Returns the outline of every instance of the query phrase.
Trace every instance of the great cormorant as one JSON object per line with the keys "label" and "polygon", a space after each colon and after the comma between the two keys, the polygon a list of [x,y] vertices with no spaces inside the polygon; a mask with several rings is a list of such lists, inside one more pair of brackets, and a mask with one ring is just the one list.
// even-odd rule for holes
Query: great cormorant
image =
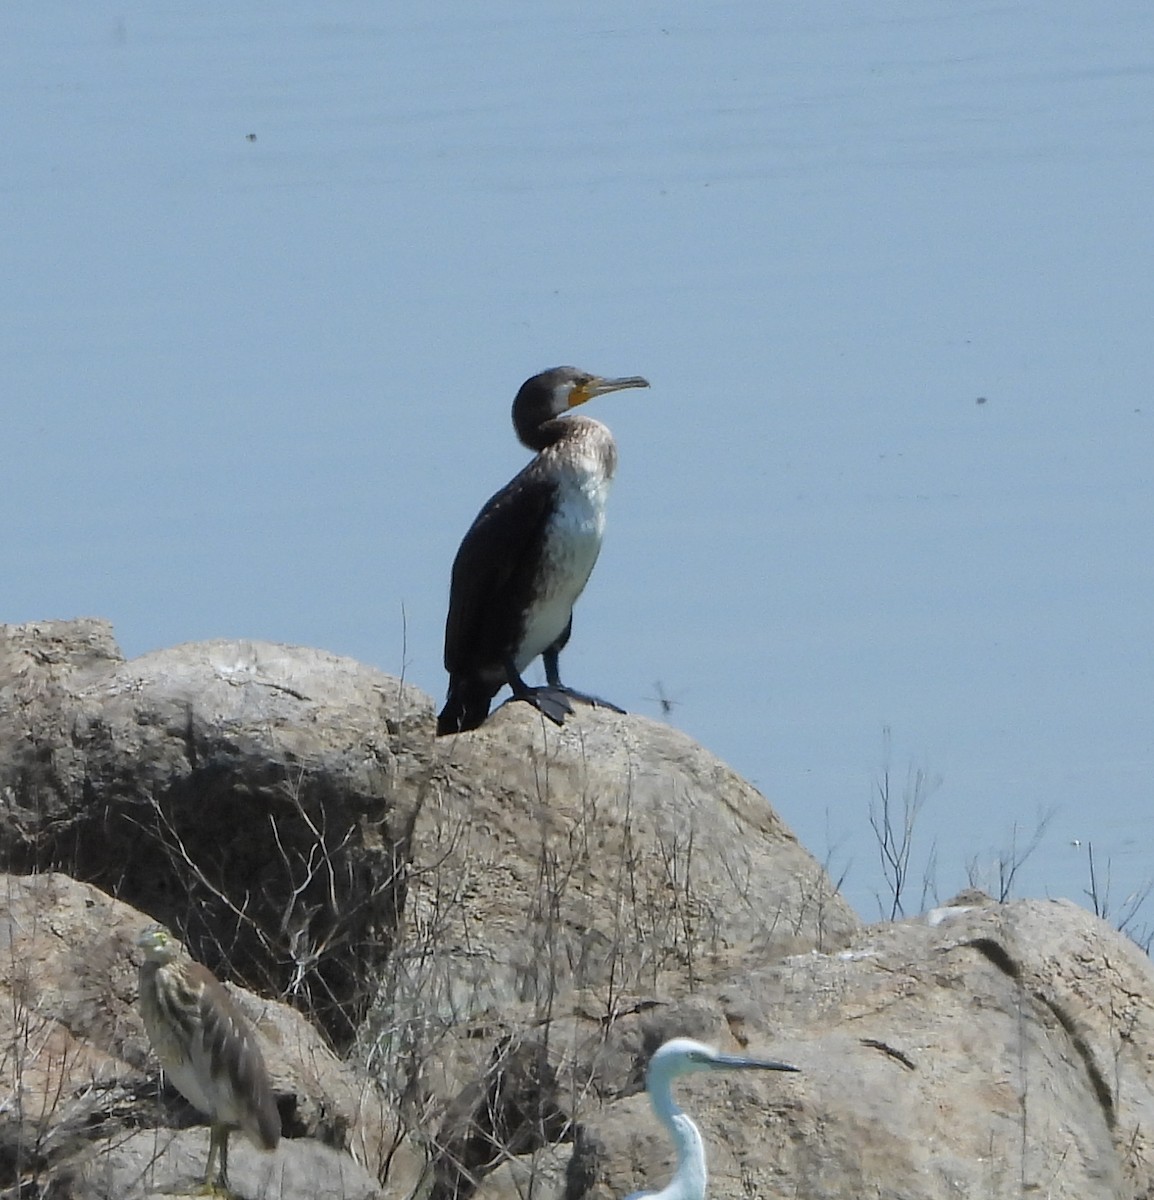
{"label": "great cormorant", "polygon": [[[438,735],[476,729],[486,718],[492,698],[507,683],[516,699],[527,701],[559,726],[572,711],[571,699],[619,710],[613,705],[562,685],[557,660],[571,634],[573,606],[590,576],[601,546],[607,495],[618,457],[611,431],[590,417],[561,415],[596,396],[627,388],[649,387],[641,377],[603,378],[569,367],[558,367],[533,376],[522,385],[513,403],[512,420],[519,440],[537,456],[483,507],[461,543],[453,565],[443,661],[450,677],[447,701],[437,720]],[[540,654],[548,683],[530,688],[520,674]]]}

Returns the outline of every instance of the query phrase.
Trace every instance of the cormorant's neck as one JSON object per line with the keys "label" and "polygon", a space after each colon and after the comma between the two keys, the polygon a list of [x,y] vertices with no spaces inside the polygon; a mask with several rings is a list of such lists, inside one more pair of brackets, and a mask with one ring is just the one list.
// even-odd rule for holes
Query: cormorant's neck
{"label": "cormorant's neck", "polygon": [[554,417],[533,425],[515,421],[516,432],[520,442],[528,448],[538,452],[578,434],[580,429],[580,419],[571,417]]}

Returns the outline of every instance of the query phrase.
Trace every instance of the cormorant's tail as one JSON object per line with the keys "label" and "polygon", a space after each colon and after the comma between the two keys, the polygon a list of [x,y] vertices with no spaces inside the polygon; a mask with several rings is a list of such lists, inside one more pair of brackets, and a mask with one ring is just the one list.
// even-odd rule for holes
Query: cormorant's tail
{"label": "cormorant's tail", "polygon": [[491,701],[496,689],[475,677],[458,676],[451,677],[447,700],[437,719],[437,736],[472,730],[481,725],[488,715]]}

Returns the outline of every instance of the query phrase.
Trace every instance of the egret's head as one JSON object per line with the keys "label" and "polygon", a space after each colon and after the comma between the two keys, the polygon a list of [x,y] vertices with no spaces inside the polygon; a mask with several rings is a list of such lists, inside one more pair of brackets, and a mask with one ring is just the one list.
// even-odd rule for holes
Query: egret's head
{"label": "egret's head", "polygon": [[673,1075],[687,1074],[710,1070],[717,1055],[717,1051],[707,1045],[688,1038],[675,1038],[664,1043],[654,1052],[649,1065],[650,1071],[658,1069]]}
{"label": "egret's head", "polygon": [[724,1054],[707,1045],[688,1038],[675,1038],[661,1045],[651,1058],[648,1070],[650,1080],[661,1076],[668,1079],[681,1075],[714,1070],[755,1069],[796,1072],[798,1068],[780,1061]]}

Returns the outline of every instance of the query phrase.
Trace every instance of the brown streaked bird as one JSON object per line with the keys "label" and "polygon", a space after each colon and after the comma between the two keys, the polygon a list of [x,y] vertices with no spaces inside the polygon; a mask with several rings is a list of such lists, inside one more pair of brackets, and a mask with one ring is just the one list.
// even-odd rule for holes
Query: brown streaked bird
{"label": "brown streaked bird", "polygon": [[[504,685],[559,726],[573,711],[571,700],[624,711],[601,699],[565,686],[560,680],[558,657],[571,635],[573,606],[588,581],[602,544],[607,496],[617,463],[617,449],[610,431],[597,420],[565,413],[597,396],[624,389],[650,386],[642,377],[603,378],[572,367],[557,367],[534,376],[522,385],[513,403],[512,418],[517,437],[537,455],[520,473],[485,504],[463,539],[453,564],[443,660],[450,677],[447,701],[436,722],[438,735],[474,730],[486,719],[492,699]],[[538,655],[543,659],[547,685],[530,688],[521,674]]]}
{"label": "brown streaked bird", "polygon": [[[271,1086],[255,1033],[227,991],[208,969],[183,954],[183,947],[163,926],[150,926],[140,936],[137,943],[145,955],[139,971],[139,1005],[150,1041],[170,1081],[193,1105],[210,1119],[211,1129],[205,1186],[227,1189],[228,1140],[231,1130],[240,1128],[257,1148],[272,1152],[279,1142],[281,1125]],[[215,1180],[212,1172],[219,1154],[219,1174]]]}

